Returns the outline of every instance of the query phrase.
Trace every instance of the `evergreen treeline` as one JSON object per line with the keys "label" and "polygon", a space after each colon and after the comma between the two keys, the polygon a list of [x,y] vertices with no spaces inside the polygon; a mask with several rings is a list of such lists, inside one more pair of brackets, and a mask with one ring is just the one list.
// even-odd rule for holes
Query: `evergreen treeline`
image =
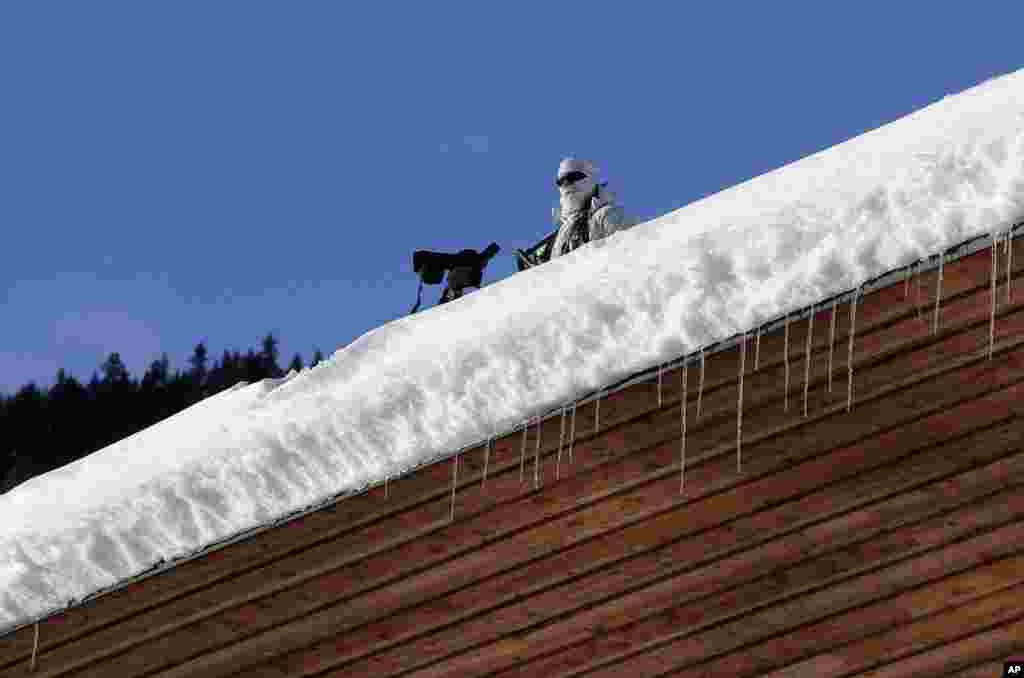
{"label": "evergreen treeline", "polygon": [[[59,467],[133,434],[241,381],[252,382],[267,378],[280,378],[287,372],[279,366],[278,340],[272,333],[263,338],[260,352],[250,349],[244,354],[225,350],[220,358],[212,361],[204,342],[196,345],[187,369],[172,371],[166,355],[152,362],[141,379],[134,379],[116,352],[109,356],[85,385],[59,369],[54,386],[46,391],[29,382],[10,397],[0,397],[0,494],[27,479]],[[302,356],[296,354],[286,370],[302,370]],[[324,357],[317,349],[310,364],[315,367]]]}

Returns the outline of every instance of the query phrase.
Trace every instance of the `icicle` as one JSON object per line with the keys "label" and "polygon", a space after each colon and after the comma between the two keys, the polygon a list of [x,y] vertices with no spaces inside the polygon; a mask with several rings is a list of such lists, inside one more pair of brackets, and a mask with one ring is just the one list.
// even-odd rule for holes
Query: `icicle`
{"label": "icicle", "polygon": [[699,421],[702,409],[702,394],[704,382],[705,368],[705,361],[704,350],[702,347],[700,353],[700,376],[698,396],[696,417]]}
{"label": "icicle", "polygon": [[454,521],[455,509],[455,504],[457,481],[458,465],[459,455],[457,454],[453,459],[453,479],[451,501],[451,506],[450,521]]}
{"label": "icicle", "polygon": [[741,459],[742,425],[745,362],[747,335],[744,333],[741,346],[739,372],[738,385],[737,427],[737,472],[742,472]]}
{"label": "icicle", "polygon": [[576,417],[577,403],[575,400],[573,403],[571,421],[570,443],[569,450],[569,464],[573,463],[573,452],[575,436],[575,425]]}
{"label": "icicle", "polygon": [[759,355],[760,351],[761,331],[761,326],[759,326],[757,331],[755,345],[755,360],[754,371],[756,372],[759,368]]}
{"label": "icicle", "polygon": [[848,393],[847,412],[849,412],[852,406],[853,372],[853,355],[855,334],[856,310],[858,297],[860,293],[859,287],[854,293],[851,302],[851,314],[849,338],[848,351]]}
{"label": "icicle", "polygon": [[659,364],[658,371],[658,404],[659,410],[662,406],[663,399],[662,396],[663,374],[663,364]]}
{"label": "icicle", "polygon": [[909,286],[911,278],[912,278],[913,270],[911,267],[907,267],[906,272],[904,290],[903,295],[905,302],[909,297]]}
{"label": "icicle", "polygon": [[39,626],[38,622],[34,626],[34,642],[30,665],[30,672],[35,672],[37,665],[37,656],[39,640]]}
{"label": "icicle", "polygon": [[539,486],[539,455],[541,444],[542,420],[540,414],[537,417],[537,432],[536,437],[537,437],[534,462],[534,486],[536,490]]}
{"label": "icicle", "polygon": [[687,386],[688,366],[685,360],[683,364],[682,381],[681,420],[681,470],[680,493],[682,494],[684,490],[685,474],[686,450],[687,415],[686,411],[687,405]]}
{"label": "icicle", "polygon": [[785,317],[784,326],[784,364],[785,370],[784,393],[784,411],[788,412],[788,397],[790,381],[790,372],[788,360],[789,330],[789,314],[787,313]]}
{"label": "icicle", "polygon": [[1007,281],[1007,304],[1009,305],[1011,301],[1011,283],[1012,261],[1012,255],[1013,251],[1011,237],[1012,226],[1011,230],[1007,232],[1005,241],[1007,244],[1006,248],[1007,254],[1007,273],[1006,277]]}
{"label": "icicle", "polygon": [[386,475],[384,484],[385,498],[387,499],[389,495],[389,476]]}
{"label": "icicle", "polygon": [[830,394],[832,391],[833,369],[833,353],[835,337],[835,333],[837,309],[837,301],[834,297],[832,304],[829,350],[828,377],[828,390]]}
{"label": "icicle", "polygon": [[523,423],[523,436],[521,448],[521,455],[520,482],[522,483],[524,479],[525,463],[525,454],[529,424],[529,418]]}
{"label": "icicle", "polygon": [[940,257],[937,280],[937,288],[934,311],[933,326],[932,332],[933,334],[937,333],[939,319],[940,303],[942,293],[944,258],[944,253],[940,253]]}
{"label": "icicle", "polygon": [[914,309],[918,312],[918,317],[923,320],[923,317],[921,313],[921,287],[924,277],[921,273],[921,262],[919,259],[918,264],[918,291],[916,291],[916,297],[914,297],[913,304]]}
{"label": "icicle", "polygon": [[485,460],[483,472],[482,476],[481,489],[484,489],[486,481],[488,470],[489,463],[489,459],[493,437],[489,437],[487,443],[485,450]]}
{"label": "icicle", "polygon": [[561,414],[560,433],[559,442],[556,465],[556,480],[558,480],[560,476],[560,466],[564,441],[565,431],[566,405],[562,406]]}
{"label": "icicle", "polygon": [[988,356],[989,360],[993,358],[994,340],[994,327],[997,302],[997,252],[998,236],[994,231],[992,237],[993,239],[991,261],[992,259],[991,282],[991,299],[990,332],[990,340]]}
{"label": "icicle", "polygon": [[808,400],[809,382],[811,361],[812,349],[814,311],[814,307],[812,304],[809,317],[807,337],[805,351],[806,355],[805,368],[805,380],[803,397],[804,413],[805,419],[808,415]]}
{"label": "icicle", "polygon": [[601,397],[604,390],[599,390],[597,396],[595,407],[595,434],[599,429],[599,421],[600,407]]}

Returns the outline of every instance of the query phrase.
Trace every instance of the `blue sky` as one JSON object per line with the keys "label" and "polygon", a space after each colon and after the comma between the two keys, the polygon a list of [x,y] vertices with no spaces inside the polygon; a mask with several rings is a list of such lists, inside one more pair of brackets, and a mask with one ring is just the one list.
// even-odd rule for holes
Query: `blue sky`
{"label": "blue sky", "polygon": [[[862,133],[988,78],[1024,67],[1019,35],[1024,6],[1007,2],[949,3],[598,3],[46,2],[0,2],[0,392],[12,393],[29,380],[48,386],[60,366],[85,382],[110,352],[119,351],[136,377],[163,352],[181,369],[198,341],[214,352],[255,347],[269,330],[280,336],[283,364],[297,351],[308,361],[315,346],[328,355],[367,331],[406,313],[415,299],[414,249],[480,249],[494,239],[504,249],[485,274],[487,282],[513,274],[512,248],[530,245],[550,229],[550,209],[558,202],[552,176],[562,155],[595,159],[630,214],[648,219]],[[442,288],[430,287],[425,296],[432,305]]]}

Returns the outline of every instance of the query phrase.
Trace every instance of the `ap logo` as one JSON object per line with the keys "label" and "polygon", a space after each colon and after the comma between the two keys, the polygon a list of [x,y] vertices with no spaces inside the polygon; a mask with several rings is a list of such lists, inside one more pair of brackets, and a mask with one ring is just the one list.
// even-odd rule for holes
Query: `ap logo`
{"label": "ap logo", "polygon": [[1004,678],[1012,677],[1017,678],[1024,678],[1024,663],[1020,662],[1007,662],[1004,667],[1004,672],[1003,674]]}

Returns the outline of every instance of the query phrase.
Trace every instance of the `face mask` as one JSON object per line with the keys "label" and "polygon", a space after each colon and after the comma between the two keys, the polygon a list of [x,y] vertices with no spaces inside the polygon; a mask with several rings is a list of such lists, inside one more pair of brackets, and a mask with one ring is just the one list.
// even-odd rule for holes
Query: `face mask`
{"label": "face mask", "polygon": [[594,192],[596,185],[592,177],[588,176],[576,182],[559,186],[560,201],[563,211],[575,211],[582,208],[587,203]]}

